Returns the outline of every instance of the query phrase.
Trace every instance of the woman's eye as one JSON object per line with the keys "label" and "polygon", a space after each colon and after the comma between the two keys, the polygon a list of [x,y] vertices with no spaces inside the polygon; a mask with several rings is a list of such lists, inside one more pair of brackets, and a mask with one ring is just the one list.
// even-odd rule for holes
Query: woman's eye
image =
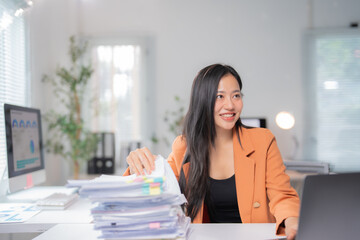
{"label": "woman's eye", "polygon": [[232,97],[237,98],[241,98],[241,94],[236,94]]}
{"label": "woman's eye", "polygon": [[224,97],[222,95],[218,95],[217,94],[216,99],[220,99]]}

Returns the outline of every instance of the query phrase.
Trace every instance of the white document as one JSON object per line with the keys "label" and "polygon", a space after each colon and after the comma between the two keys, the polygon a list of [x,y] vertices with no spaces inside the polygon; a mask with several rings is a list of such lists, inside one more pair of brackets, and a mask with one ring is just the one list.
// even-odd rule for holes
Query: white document
{"label": "white document", "polygon": [[[170,166],[166,160],[160,155],[158,155],[155,161],[155,170],[151,174],[147,174],[145,170],[146,176],[153,177],[161,177],[165,176],[165,182],[164,193],[172,193],[177,195],[181,194],[180,188],[177,180]],[[133,180],[137,178],[136,174],[131,174],[133,175],[125,176],[102,175],[100,177],[89,180],[68,180],[68,187],[81,187],[89,184],[100,183],[108,183],[112,182],[125,183]]]}
{"label": "white document", "polygon": [[35,215],[41,211],[36,207],[36,204],[24,203],[3,203],[1,204],[0,205],[0,223],[9,223],[24,222],[28,220]]}
{"label": "white document", "polygon": [[166,159],[165,159],[160,155],[158,155],[155,161],[155,169],[150,175],[146,174],[148,176],[154,177],[158,177],[165,176],[165,192],[170,193],[177,194],[175,195],[180,195],[181,193],[179,185],[175,175],[172,169]]}

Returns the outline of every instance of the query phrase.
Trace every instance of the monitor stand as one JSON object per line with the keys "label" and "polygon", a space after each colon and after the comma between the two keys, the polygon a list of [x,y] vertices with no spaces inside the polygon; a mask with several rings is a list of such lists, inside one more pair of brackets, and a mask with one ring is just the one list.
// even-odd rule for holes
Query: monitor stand
{"label": "monitor stand", "polygon": [[77,192],[78,188],[69,188],[65,186],[36,186],[31,188],[23,190],[10,194],[9,193],[6,197],[6,201],[11,202],[35,202],[40,199],[42,199],[54,193],[60,193],[71,194]]}

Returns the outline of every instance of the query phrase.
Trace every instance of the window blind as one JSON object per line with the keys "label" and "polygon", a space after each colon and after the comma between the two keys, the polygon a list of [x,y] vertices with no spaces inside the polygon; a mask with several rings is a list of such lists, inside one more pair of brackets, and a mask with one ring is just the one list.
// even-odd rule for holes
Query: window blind
{"label": "window blind", "polygon": [[28,106],[29,94],[28,96],[29,82],[26,73],[27,66],[26,53],[26,30],[24,18],[21,16],[16,17],[14,14],[17,9],[16,1],[1,1],[0,4],[0,104],[1,108],[0,115],[0,177],[8,178],[5,171],[7,163],[6,138],[5,133],[3,104],[6,103],[17,105]]}
{"label": "window blind", "polygon": [[360,86],[360,31],[356,29],[315,32],[309,33],[307,38],[308,54],[307,58],[308,66],[307,68],[308,72],[305,88],[307,94],[306,98],[307,120],[308,126],[305,133],[305,155],[309,159],[331,163],[330,164],[332,171],[337,172],[360,171]]}

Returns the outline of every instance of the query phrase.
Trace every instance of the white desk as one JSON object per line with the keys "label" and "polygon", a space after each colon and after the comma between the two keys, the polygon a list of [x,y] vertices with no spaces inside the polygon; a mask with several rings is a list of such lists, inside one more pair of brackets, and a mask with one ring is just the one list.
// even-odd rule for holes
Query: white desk
{"label": "white desk", "polygon": [[87,199],[83,199],[79,198],[79,199],[65,210],[44,210],[39,213],[31,218],[27,221],[22,223],[12,223],[0,224],[0,233],[16,233],[25,232],[29,233],[34,232],[44,232],[58,224],[66,223],[69,224],[80,224],[89,223],[93,220],[90,214],[91,203]]}
{"label": "white desk", "polygon": [[[190,227],[188,240],[217,240],[250,239],[254,240],[273,239],[279,239],[283,238],[275,235],[275,224],[263,224],[192,224]],[[34,240],[74,240],[84,239],[89,240],[97,240],[100,233],[99,231],[95,231],[92,224],[59,224],[33,239]]]}
{"label": "white desk", "polygon": [[[84,239],[89,240],[98,240],[99,232],[94,230],[92,223],[91,225],[92,218],[90,214],[91,204],[88,199],[78,199],[78,200],[65,210],[44,210],[39,213],[27,221],[22,223],[18,223],[0,224],[0,233],[42,233],[32,239],[37,240],[55,240],[59,239],[74,240]],[[191,224],[189,232],[189,240],[205,240],[219,239],[223,240],[238,239],[279,239],[279,237],[275,235],[275,224]],[[13,239],[12,237],[8,239]]]}
{"label": "white desk", "polygon": [[[35,240],[61,240],[77,240],[81,239],[94,240],[98,240],[99,232],[94,230],[92,223],[91,225],[92,218],[90,214],[91,203],[86,199],[81,199],[81,198],[66,210],[44,210],[27,221],[23,223],[0,224],[0,233],[43,233],[33,239]],[[240,239],[280,239],[275,234],[275,224],[191,224],[189,232],[189,240],[205,240],[219,239],[223,240]]]}

